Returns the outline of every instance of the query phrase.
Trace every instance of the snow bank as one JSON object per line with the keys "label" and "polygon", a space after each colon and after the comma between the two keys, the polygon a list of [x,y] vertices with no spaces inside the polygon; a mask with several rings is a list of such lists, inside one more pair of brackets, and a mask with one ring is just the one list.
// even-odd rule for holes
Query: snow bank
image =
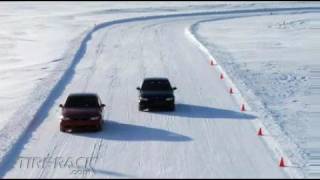
{"label": "snow bank", "polygon": [[[225,82],[227,88],[232,88],[234,93],[233,97],[234,97],[236,101],[239,105],[239,110],[243,104],[246,110],[247,111],[251,111],[252,109],[247,101],[244,99],[239,90],[231,79],[217,60],[212,56],[207,48],[199,41],[195,35],[193,27],[189,28],[191,29],[186,29],[185,33],[188,38],[200,49],[208,56],[208,60],[214,62],[214,67],[219,73],[223,75]],[[277,141],[271,136],[269,137],[264,137],[263,139],[275,155],[275,158],[279,158],[283,157],[287,161],[286,163],[290,166],[294,165],[293,164],[288,157],[283,151]],[[264,134],[271,134],[268,130],[264,125],[260,119],[258,120],[260,121],[252,121],[253,125],[254,125],[258,132],[259,128],[262,128]],[[291,177],[292,178],[303,177],[300,172],[295,169],[288,168],[284,170],[288,171],[287,172]]]}
{"label": "snow bank", "polygon": [[213,20],[209,20],[195,25],[197,30],[196,34],[218,61],[225,69],[239,88],[247,101],[253,107],[252,109],[260,114],[263,123],[277,142],[279,142],[284,151],[297,167],[303,169],[305,176],[311,177],[316,176],[318,162],[316,158],[319,150],[319,146],[315,139],[319,137],[319,133],[315,133],[319,126],[316,120],[320,117],[315,114],[317,111],[319,96],[310,92],[310,87],[315,86],[316,82],[311,82],[312,76],[318,76],[310,72],[317,72],[319,44],[317,30],[319,26],[319,13],[307,14],[278,15],[242,18],[240,19],[233,19],[221,22]]}

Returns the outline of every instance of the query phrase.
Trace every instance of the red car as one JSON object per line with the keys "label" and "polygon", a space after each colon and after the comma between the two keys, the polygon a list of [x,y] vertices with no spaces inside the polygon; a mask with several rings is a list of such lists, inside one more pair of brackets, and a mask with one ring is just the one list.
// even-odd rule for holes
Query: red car
{"label": "red car", "polygon": [[101,103],[100,97],[96,94],[85,93],[83,94],[73,94],[69,95],[64,105],[60,104],[60,106],[62,109],[62,115],[60,125],[60,131],[65,132],[69,132],[85,130],[93,130],[98,131],[102,130],[103,122],[103,112],[105,105]]}

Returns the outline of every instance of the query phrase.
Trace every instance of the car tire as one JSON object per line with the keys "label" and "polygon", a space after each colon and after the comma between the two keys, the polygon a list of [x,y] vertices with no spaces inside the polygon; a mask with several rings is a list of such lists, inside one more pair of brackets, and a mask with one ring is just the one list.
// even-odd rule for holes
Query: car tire
{"label": "car tire", "polygon": [[102,129],[102,125],[101,125],[97,126],[96,132],[97,131],[101,131]]}
{"label": "car tire", "polygon": [[169,111],[170,110],[171,111],[175,111],[175,104],[174,104],[170,105]]}
{"label": "car tire", "polygon": [[62,132],[66,132],[64,128],[62,127],[60,127],[60,131]]}
{"label": "car tire", "polygon": [[139,105],[139,111],[144,111],[145,108],[143,106]]}

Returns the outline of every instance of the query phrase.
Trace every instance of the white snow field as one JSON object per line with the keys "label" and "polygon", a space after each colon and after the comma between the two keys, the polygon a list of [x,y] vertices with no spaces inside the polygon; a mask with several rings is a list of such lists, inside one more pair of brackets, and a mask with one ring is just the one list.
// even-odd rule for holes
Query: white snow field
{"label": "white snow field", "polygon": [[[0,2],[0,9],[0,48],[0,100],[0,176],[4,178],[288,178],[309,177],[310,166],[305,165],[310,158],[304,155],[307,134],[297,128],[311,125],[300,120],[308,117],[304,111],[311,111],[307,103],[316,111],[317,96],[304,91],[309,81],[309,70],[316,81],[319,76],[317,66],[317,21],[320,9],[319,3],[307,2],[173,2],[63,2],[59,4],[51,2]],[[94,92],[99,94],[106,105],[103,132],[64,134],[59,131],[60,103],[64,103],[67,96],[75,92]],[[176,98],[177,107],[175,112],[138,112],[138,96],[136,88],[144,77],[165,76],[177,87]],[[262,126],[267,134],[263,137],[257,136],[257,129]],[[287,167],[279,167],[279,158],[284,156]],[[241,103],[246,105],[247,111],[240,112]],[[228,92],[230,85],[235,89],[235,95]],[[209,66],[211,58],[219,65]],[[315,102],[304,100],[311,97]],[[222,71],[225,78],[219,79]],[[306,56],[308,60],[298,61]],[[317,150],[317,146],[313,143],[313,149]],[[317,176],[317,168],[312,174]],[[296,54],[303,47],[303,52]]]}
{"label": "white snow field", "polygon": [[205,44],[215,57],[222,65],[230,76],[235,79],[236,84],[245,95],[245,97],[252,106],[254,111],[258,112],[267,128],[281,144],[283,148],[299,166],[309,166],[305,169],[310,177],[319,176],[319,161],[317,159],[319,152],[319,118],[319,74],[320,66],[319,57],[320,40],[319,42],[320,16],[319,12],[309,14],[300,14],[287,16],[279,15],[256,17],[249,17],[238,19],[233,19],[222,21],[208,20],[194,24],[193,28],[201,42]]}

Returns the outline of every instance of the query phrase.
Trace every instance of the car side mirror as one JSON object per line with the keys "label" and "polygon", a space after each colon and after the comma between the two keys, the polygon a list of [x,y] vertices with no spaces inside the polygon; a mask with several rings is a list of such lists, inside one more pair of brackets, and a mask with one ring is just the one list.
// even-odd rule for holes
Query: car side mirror
{"label": "car side mirror", "polygon": [[173,87],[172,90],[177,90],[177,88],[175,87]]}
{"label": "car side mirror", "polygon": [[105,104],[101,104],[101,106],[103,109],[106,105]]}
{"label": "car side mirror", "polygon": [[58,106],[61,108],[65,107],[61,104]]}
{"label": "car side mirror", "polygon": [[138,90],[141,90],[141,88],[139,87],[135,88]]}

